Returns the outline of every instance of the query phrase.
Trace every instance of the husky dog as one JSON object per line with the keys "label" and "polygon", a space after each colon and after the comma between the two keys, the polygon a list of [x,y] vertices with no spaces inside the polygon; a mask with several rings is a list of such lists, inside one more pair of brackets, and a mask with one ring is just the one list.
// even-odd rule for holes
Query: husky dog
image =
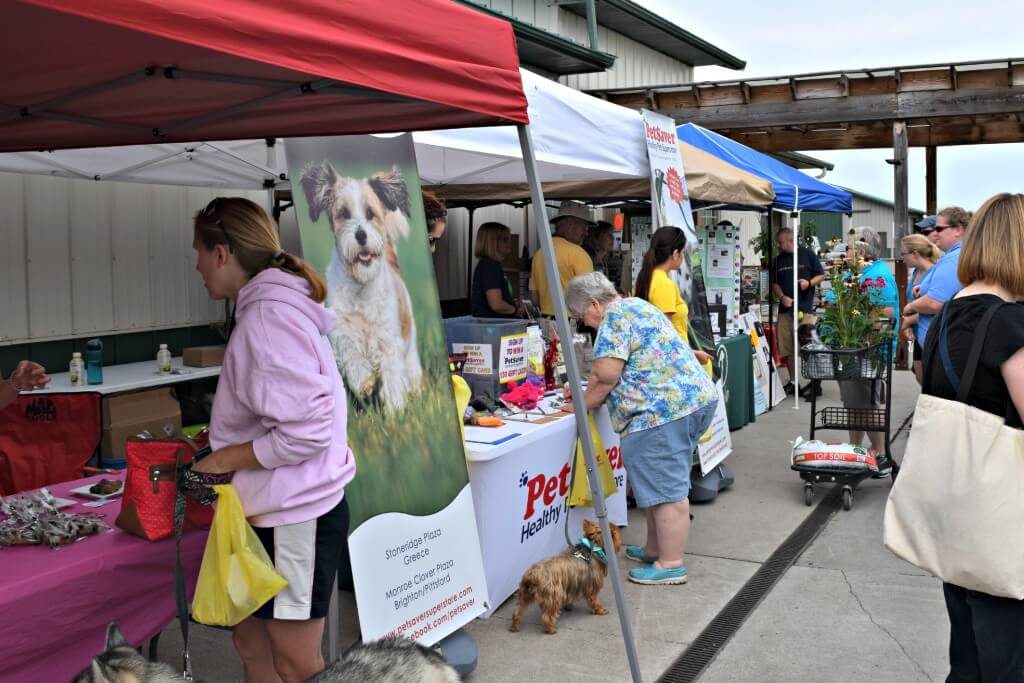
{"label": "husky dog", "polygon": [[309,205],[309,218],[315,222],[326,214],[333,239],[330,264],[327,270],[328,308],[338,315],[338,324],[330,337],[347,390],[359,407],[380,402],[388,411],[398,411],[404,406],[407,396],[421,385],[422,371],[416,343],[416,331],[410,295],[399,272],[395,242],[409,236],[409,197],[407,187],[398,167],[360,179],[340,176],[329,161],[307,167],[302,174],[301,183]]}
{"label": "husky dog", "polygon": [[168,664],[150,661],[129,644],[116,624],[112,622],[108,625],[105,651],[93,659],[91,663],[73,679],[71,683],[181,683],[185,680],[184,676]]}
{"label": "husky dog", "polygon": [[336,663],[310,679],[308,683],[459,683],[460,677],[453,667],[435,650],[403,638],[391,638],[354,646],[346,651]]}

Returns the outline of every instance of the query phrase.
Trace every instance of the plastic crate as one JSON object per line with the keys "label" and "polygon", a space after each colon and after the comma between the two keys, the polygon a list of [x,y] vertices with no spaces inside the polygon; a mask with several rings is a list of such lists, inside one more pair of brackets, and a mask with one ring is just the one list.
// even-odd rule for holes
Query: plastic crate
{"label": "plastic crate", "polygon": [[883,342],[861,349],[809,349],[805,348],[801,350],[801,374],[805,379],[820,380],[845,380],[884,379],[886,366],[889,361],[888,348],[891,342]]}
{"label": "plastic crate", "polygon": [[[483,353],[483,362],[489,361],[489,366],[480,364],[480,357],[472,353],[463,368],[462,376],[470,387],[474,397],[485,396],[496,400],[503,392],[498,373],[498,366],[501,337],[520,334],[525,335],[528,324],[527,320],[507,319],[477,318],[470,316],[463,316],[444,320],[445,334],[450,354],[467,352],[463,345],[478,345]],[[480,372],[489,367],[491,372]]]}

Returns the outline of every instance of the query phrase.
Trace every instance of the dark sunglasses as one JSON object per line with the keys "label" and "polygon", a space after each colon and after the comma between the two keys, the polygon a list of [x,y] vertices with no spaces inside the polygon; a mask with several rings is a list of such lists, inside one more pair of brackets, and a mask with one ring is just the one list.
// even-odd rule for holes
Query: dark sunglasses
{"label": "dark sunglasses", "polygon": [[936,224],[934,228],[934,232],[939,233],[940,233],[946,229],[952,228],[956,226],[948,225],[940,225]]}
{"label": "dark sunglasses", "polygon": [[929,227],[927,228],[923,228],[918,230],[917,232],[923,236],[927,236],[935,232],[934,228]]}
{"label": "dark sunglasses", "polygon": [[233,252],[233,242],[220,217],[219,213],[221,198],[217,196],[199,213],[203,216],[214,220],[215,224],[219,227],[225,239],[229,252]]}

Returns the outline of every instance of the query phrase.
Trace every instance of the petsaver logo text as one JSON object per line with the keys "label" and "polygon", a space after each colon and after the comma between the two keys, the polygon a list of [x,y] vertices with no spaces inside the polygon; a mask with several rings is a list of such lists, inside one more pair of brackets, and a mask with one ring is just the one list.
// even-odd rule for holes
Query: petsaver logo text
{"label": "petsaver logo text", "polygon": [[[571,472],[571,464],[566,462],[558,472],[546,473],[538,473],[532,476],[527,471],[521,474],[518,487],[526,489],[527,493],[523,516],[523,523],[520,542],[523,543],[551,524],[557,523],[564,511],[566,497],[569,493]],[[622,461],[620,448],[616,446],[606,450],[605,455],[613,470],[618,487],[622,488],[624,481],[621,471],[624,466]],[[578,477],[586,474],[577,473]]]}

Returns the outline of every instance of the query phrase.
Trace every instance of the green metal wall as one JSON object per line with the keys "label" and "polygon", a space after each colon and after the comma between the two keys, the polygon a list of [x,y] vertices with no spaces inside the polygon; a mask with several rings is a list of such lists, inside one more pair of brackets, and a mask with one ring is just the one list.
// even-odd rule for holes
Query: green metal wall
{"label": "green metal wall", "polygon": [[[159,344],[166,343],[174,356],[179,356],[184,347],[223,344],[223,338],[208,325],[201,325],[164,330],[101,336],[104,346],[104,365],[111,365],[155,360]],[[19,360],[32,360],[38,362],[54,373],[67,371],[73,351],[84,352],[85,343],[93,337],[23,344],[0,347],[0,371],[5,378],[10,375]]]}

